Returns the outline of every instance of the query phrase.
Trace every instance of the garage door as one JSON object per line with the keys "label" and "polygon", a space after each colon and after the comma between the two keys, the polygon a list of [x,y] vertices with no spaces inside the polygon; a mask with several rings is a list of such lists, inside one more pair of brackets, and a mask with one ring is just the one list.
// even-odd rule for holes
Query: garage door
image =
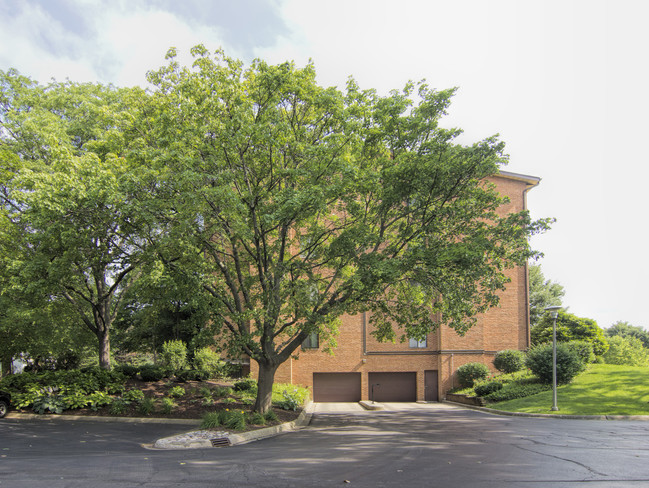
{"label": "garage door", "polygon": [[313,388],[314,402],[358,402],[361,398],[361,373],[313,373]]}
{"label": "garage door", "polygon": [[381,402],[412,402],[416,401],[416,372],[369,372],[369,390],[370,400]]}

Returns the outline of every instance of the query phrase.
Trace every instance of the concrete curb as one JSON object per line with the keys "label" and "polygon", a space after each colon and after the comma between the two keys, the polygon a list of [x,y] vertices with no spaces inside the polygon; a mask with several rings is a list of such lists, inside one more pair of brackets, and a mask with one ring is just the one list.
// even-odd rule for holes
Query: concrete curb
{"label": "concrete curb", "polygon": [[159,423],[185,425],[200,425],[201,420],[195,419],[172,419],[149,417],[144,418],[138,417],[120,417],[98,416],[60,415],[62,414],[29,414],[25,413],[9,412],[5,418],[9,419],[32,420],[51,421],[61,420],[68,421],[72,420],[77,421],[117,422],[120,423]]}
{"label": "concrete curb", "polygon": [[610,421],[615,420],[626,420],[649,421],[649,415],[574,415],[552,414],[537,414],[529,413],[504,411],[486,407],[482,407],[444,400],[442,403],[446,403],[451,405],[479,411],[496,415],[517,417],[538,418],[560,419],[577,420],[606,420]]}
{"label": "concrete curb", "polygon": [[243,444],[275,436],[281,433],[294,431],[306,426],[310,423],[313,413],[314,407],[313,403],[309,401],[296,420],[278,425],[247,432],[237,434],[224,432],[209,436],[201,437],[201,432],[190,432],[157,440],[152,447],[155,449],[184,449],[211,448],[219,446],[233,446]]}
{"label": "concrete curb", "polygon": [[364,409],[369,410],[383,410],[385,409],[384,405],[370,401],[360,401],[359,403]]}

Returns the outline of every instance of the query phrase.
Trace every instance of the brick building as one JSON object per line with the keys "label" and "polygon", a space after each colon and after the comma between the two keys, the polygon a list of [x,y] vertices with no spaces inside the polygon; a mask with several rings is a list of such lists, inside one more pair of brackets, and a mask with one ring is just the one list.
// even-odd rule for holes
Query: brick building
{"label": "brick building", "polygon": [[[476,325],[463,336],[459,336],[453,329],[442,327],[428,335],[425,341],[410,340],[405,342],[380,343],[372,336],[367,313],[343,316],[337,340],[338,346],[332,355],[321,351],[317,335],[305,342],[297,358],[291,358],[280,366],[275,376],[275,381],[304,385],[311,388],[314,401],[354,401],[365,400],[388,401],[436,401],[443,398],[446,391],[455,386],[455,373],[458,367],[469,362],[481,362],[491,367],[495,353],[504,349],[526,349],[529,345],[528,281],[526,266],[507,271],[511,281],[500,297],[500,305],[479,316]],[[539,178],[507,172],[490,178],[500,193],[509,197],[510,202],[499,209],[499,213],[517,212],[526,209],[526,193],[540,182]],[[256,378],[256,363],[252,362],[251,371]]]}

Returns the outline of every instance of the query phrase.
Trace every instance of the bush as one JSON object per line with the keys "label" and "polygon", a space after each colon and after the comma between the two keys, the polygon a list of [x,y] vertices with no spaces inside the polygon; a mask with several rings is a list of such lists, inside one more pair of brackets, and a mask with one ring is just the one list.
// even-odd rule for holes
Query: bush
{"label": "bush", "polygon": [[193,381],[204,381],[210,378],[212,376],[209,372],[201,370],[185,370],[178,373],[177,376],[178,380],[182,382]]}
{"label": "bush", "polygon": [[486,396],[503,388],[503,384],[497,381],[492,381],[475,386],[474,390],[477,396],[481,396],[482,397]]}
{"label": "bush", "polygon": [[[567,384],[576,376],[586,369],[586,365],[575,349],[564,343],[559,343],[557,346],[557,384]],[[526,366],[539,378],[542,383],[548,384],[552,384],[553,356],[553,352],[552,344],[545,344],[531,348],[527,355]]]}
{"label": "bush", "polygon": [[187,348],[184,342],[179,340],[171,340],[165,342],[162,347],[162,350],[160,358],[161,365],[167,368],[174,373],[181,371],[187,367]]}
{"label": "bush", "polygon": [[477,381],[485,379],[489,375],[489,370],[487,366],[481,363],[473,362],[475,363],[468,363],[459,367],[457,371],[458,380],[461,387],[472,387],[475,383]]}
{"label": "bush", "polygon": [[225,363],[219,356],[219,355],[208,347],[204,347],[196,350],[194,354],[193,365],[196,370],[203,371],[209,374],[208,379],[214,377],[222,375]]}
{"label": "bush", "polygon": [[220,412],[209,412],[204,415],[201,422],[200,427],[202,429],[213,429],[219,427],[222,423],[221,417],[222,417]]}
{"label": "bush", "polygon": [[243,392],[241,391],[256,392],[257,390],[257,383],[254,379],[250,378],[245,378],[234,383],[233,387],[234,391]]}
{"label": "bush", "polygon": [[524,368],[525,360],[525,354],[518,350],[502,350],[497,353],[494,359],[493,363],[496,369],[501,372],[507,374],[519,371]]}
{"label": "bush", "polygon": [[603,356],[605,363],[617,365],[644,366],[649,364],[649,352],[644,347],[640,339],[630,336],[614,336],[609,338],[609,349]]}
{"label": "bush", "polygon": [[514,382],[505,385],[500,389],[489,394],[484,397],[488,402],[500,402],[529,396],[549,390],[552,386],[539,383],[520,383]]}
{"label": "bush", "polygon": [[139,372],[139,367],[127,364],[123,364],[115,367],[115,371],[120,373],[124,375],[125,377],[130,378],[135,378]]}
{"label": "bush", "polygon": [[580,340],[576,340],[574,341],[570,341],[566,343],[568,347],[575,351],[584,363],[585,364],[589,364],[595,362],[596,357],[594,353],[593,345],[591,342]]}
{"label": "bush", "polygon": [[141,367],[139,373],[142,380],[146,382],[150,382],[159,381],[168,376],[168,373],[166,369],[162,367],[153,365],[146,365]]}

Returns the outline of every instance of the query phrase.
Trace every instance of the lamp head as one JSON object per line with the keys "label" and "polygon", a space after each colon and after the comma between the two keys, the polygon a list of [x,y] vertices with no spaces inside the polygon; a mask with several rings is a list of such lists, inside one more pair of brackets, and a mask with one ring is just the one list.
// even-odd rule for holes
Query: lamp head
{"label": "lamp head", "polygon": [[564,308],[561,306],[549,306],[544,309],[544,310],[549,311],[552,318],[557,318],[559,310],[561,310]]}

